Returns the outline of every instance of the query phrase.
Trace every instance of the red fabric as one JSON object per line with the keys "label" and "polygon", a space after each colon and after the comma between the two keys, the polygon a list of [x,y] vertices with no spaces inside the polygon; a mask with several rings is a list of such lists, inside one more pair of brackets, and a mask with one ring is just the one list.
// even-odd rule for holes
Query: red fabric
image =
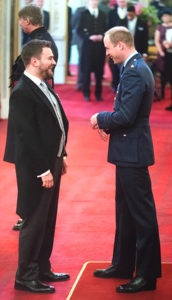
{"label": "red fabric", "polygon": [[[111,261],[115,228],[115,167],[107,162],[107,152],[108,144],[100,140],[98,134],[90,128],[89,120],[92,114],[104,110],[112,110],[114,97],[109,86],[103,86],[103,102],[97,102],[93,94],[94,86],[92,86],[92,101],[88,103],[84,102],[82,92],[76,92],[76,85],[58,85],[54,88],[59,95],[70,122],[69,135],[67,148],[68,156],[68,173],[62,179],[54,247],[51,260],[54,272],[69,272],[71,276],[70,281],[55,283],[56,293],[51,295],[35,295],[25,292],[15,291],[13,287],[18,258],[18,233],[11,230],[18,218],[15,213],[17,193],[15,173],[14,166],[2,161],[5,144],[7,125],[7,120],[0,121],[0,299],[11,300],[24,300],[37,299],[65,300],[83,264],[88,261]],[[170,90],[166,89],[166,100],[153,103],[151,118],[151,123],[155,152],[156,163],[150,169],[159,225],[162,256],[163,261],[172,262],[172,167],[172,113],[163,109],[170,104]],[[113,289],[115,300],[115,283]]]}
{"label": "red fabric", "polygon": [[87,299],[94,300],[119,300],[123,299],[132,300],[159,300],[163,299],[167,300],[171,300],[172,292],[172,264],[162,264],[163,277],[157,281],[157,289],[153,291],[144,291],[139,293],[133,294],[123,294],[116,293],[116,288],[118,285],[127,283],[130,280],[112,279],[106,279],[98,278],[93,275],[94,270],[97,269],[107,268],[110,264],[98,262],[89,262],[86,266],[75,288],[69,294],[68,300],[89,300]]}

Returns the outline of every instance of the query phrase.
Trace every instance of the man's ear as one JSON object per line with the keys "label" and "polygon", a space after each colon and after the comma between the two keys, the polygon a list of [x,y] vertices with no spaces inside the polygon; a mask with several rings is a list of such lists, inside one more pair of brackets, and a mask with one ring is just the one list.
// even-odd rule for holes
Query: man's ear
{"label": "man's ear", "polygon": [[32,24],[31,23],[29,18],[24,19],[26,20],[27,24],[28,25]]}
{"label": "man's ear", "polygon": [[31,57],[31,59],[30,64],[34,67],[35,67],[39,66],[39,62],[38,58],[34,57]]}
{"label": "man's ear", "polygon": [[119,40],[118,45],[119,49],[122,50],[124,49],[124,43],[120,41]]}

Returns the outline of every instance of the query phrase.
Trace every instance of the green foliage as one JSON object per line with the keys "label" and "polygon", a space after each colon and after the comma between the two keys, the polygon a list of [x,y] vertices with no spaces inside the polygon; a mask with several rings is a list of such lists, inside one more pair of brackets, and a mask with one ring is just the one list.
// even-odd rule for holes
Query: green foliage
{"label": "green foliage", "polygon": [[157,15],[158,15],[158,11],[155,7],[150,5],[146,8],[147,7],[142,7],[141,10],[141,15],[140,13],[139,18],[146,22],[147,22],[148,26],[150,26],[155,27],[158,23],[159,25],[160,21]]}

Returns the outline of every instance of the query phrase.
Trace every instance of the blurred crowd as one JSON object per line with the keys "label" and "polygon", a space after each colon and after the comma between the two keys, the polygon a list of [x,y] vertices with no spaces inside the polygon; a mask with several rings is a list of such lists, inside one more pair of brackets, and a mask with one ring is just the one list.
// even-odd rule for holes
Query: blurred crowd
{"label": "blurred crowd", "polygon": [[[114,1],[106,0],[87,0],[85,6],[79,7],[73,13],[70,13],[69,24],[70,30],[69,39],[70,37],[69,47],[76,44],[78,52],[78,74],[76,87],[78,91],[82,91],[85,101],[91,101],[90,90],[90,81],[92,71],[95,75],[95,96],[98,101],[102,101],[102,80],[104,76],[104,65],[106,60],[110,68],[112,76],[111,87],[112,85],[112,91],[116,91],[119,82],[120,70],[121,66],[118,64],[114,64],[111,58],[105,58],[106,54],[103,44],[103,38],[105,31],[115,26],[123,26],[127,27],[134,37],[135,46],[137,51],[142,54],[144,59],[149,63],[149,23],[142,18],[137,6],[126,0],[118,0]],[[160,92],[155,86],[155,101],[159,101],[165,97],[165,87],[167,83],[171,85],[171,104],[165,109],[172,110],[172,24],[172,13],[171,8],[166,6],[161,0],[155,0],[150,3],[156,10],[159,23],[155,28],[154,39],[157,55],[155,60],[149,64],[155,76],[158,73],[160,80]],[[68,75],[71,75],[69,69],[68,67]]]}
{"label": "blurred crowd", "polygon": [[[115,64],[111,58],[106,58],[106,55],[103,40],[105,31],[115,26],[126,26],[132,34],[134,39],[136,50],[140,53],[151,68],[156,78],[159,78],[157,88],[155,84],[155,95],[154,100],[159,101],[165,98],[165,89],[167,82],[171,87],[170,104],[166,109],[172,111],[172,22],[172,12],[171,8],[166,6],[161,0],[155,0],[149,3],[156,9],[157,18],[159,22],[154,29],[154,43],[157,51],[156,58],[152,62],[149,58],[149,43],[150,37],[149,22],[141,17],[141,4],[134,5],[126,0],[85,0],[85,6],[78,7],[75,11],[68,5],[68,43],[67,72],[68,76],[72,75],[70,68],[71,46],[76,45],[78,53],[78,67],[76,89],[82,92],[85,101],[91,101],[91,83],[92,73],[94,73],[95,81],[95,96],[97,101],[102,101],[102,81],[105,75],[104,68],[106,62],[111,70],[111,87],[113,92],[116,92],[119,81],[121,65]],[[44,4],[44,0],[26,0],[24,4],[28,5],[33,4],[39,7],[41,11],[43,20],[43,27],[46,32],[49,30],[50,18],[49,12],[43,9]],[[33,38],[31,32],[27,32],[28,28],[28,23],[25,29],[22,24],[23,34],[22,43],[24,44]]]}

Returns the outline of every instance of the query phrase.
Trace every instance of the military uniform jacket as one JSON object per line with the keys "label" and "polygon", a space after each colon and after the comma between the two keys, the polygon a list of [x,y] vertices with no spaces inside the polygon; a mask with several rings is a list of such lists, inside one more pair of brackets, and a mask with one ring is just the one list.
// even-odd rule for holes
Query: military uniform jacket
{"label": "military uniform jacket", "polygon": [[149,122],[149,119],[151,108],[154,91],[154,79],[151,71],[142,58],[140,54],[137,54],[130,59],[125,67],[121,77],[116,96],[115,104],[113,112],[102,112],[98,114],[98,122],[99,128],[107,130],[110,134],[108,157],[108,161],[119,166],[134,167],[139,167],[152,165],[154,162],[154,155],[153,146]]}

